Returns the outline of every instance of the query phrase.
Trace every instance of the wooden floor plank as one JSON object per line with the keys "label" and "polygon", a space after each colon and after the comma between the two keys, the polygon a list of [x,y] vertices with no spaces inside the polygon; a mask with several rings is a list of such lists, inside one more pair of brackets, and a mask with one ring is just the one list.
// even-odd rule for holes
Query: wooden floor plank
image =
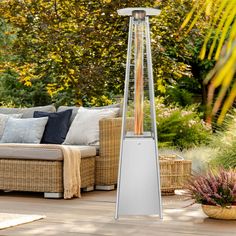
{"label": "wooden floor plank", "polygon": [[44,199],[42,194],[28,193],[0,193],[0,206],[1,212],[28,214],[39,214],[46,215],[45,219],[22,225],[6,229],[0,231],[0,235],[82,235],[86,236],[91,235],[97,236],[102,235],[106,235],[123,236],[128,235],[143,236],[147,235],[168,236],[186,236],[227,236],[236,234],[236,221],[222,221],[210,219],[203,214],[199,205],[194,205],[188,208],[184,207],[190,203],[179,195],[168,197],[163,197],[164,219],[162,220],[155,216],[143,216],[121,217],[118,221],[114,220],[116,193],[115,191],[106,192],[102,191],[95,191],[88,193],[83,193],[82,198],[70,200],[56,199]]}

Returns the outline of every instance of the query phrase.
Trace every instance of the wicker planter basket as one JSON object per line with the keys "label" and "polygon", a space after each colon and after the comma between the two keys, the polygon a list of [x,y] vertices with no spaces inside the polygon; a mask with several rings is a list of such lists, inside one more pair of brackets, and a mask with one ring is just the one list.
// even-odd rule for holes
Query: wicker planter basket
{"label": "wicker planter basket", "polygon": [[191,174],[191,170],[192,162],[189,160],[177,159],[177,155],[170,155],[166,156],[159,156],[160,160],[160,169],[161,185],[161,189],[162,195],[173,195],[175,190],[177,189],[181,189],[183,188],[186,181],[190,176]]}
{"label": "wicker planter basket", "polygon": [[227,207],[223,207],[210,205],[202,205],[203,212],[208,216],[211,218],[217,219],[230,220],[236,220],[236,206]]}

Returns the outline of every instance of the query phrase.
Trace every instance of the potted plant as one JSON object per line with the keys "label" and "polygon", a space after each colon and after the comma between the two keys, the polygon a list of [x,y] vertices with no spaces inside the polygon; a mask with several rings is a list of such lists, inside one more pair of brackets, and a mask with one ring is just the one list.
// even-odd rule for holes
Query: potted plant
{"label": "potted plant", "polygon": [[195,175],[189,179],[187,186],[187,195],[195,201],[192,203],[198,203],[202,204],[202,208],[205,214],[211,218],[220,219],[236,219],[236,170],[229,170],[221,169],[217,171],[211,170],[203,174],[199,174]]}

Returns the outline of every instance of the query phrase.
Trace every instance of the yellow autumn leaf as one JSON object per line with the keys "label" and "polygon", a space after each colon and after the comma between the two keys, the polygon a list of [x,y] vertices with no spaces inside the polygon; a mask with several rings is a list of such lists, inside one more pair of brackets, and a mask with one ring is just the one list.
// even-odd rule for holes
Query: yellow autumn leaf
{"label": "yellow autumn leaf", "polygon": [[24,84],[25,86],[30,87],[32,86],[32,82],[30,81],[26,81]]}

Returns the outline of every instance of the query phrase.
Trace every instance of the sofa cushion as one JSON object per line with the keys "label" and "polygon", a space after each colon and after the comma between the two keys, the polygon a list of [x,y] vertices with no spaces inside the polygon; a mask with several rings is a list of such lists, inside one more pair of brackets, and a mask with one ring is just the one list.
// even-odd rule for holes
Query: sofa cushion
{"label": "sofa cushion", "polygon": [[17,118],[21,118],[22,116],[22,114],[7,114],[9,115],[5,114],[0,114],[0,139],[1,139],[4,132],[5,127],[7,122],[10,117]]}
{"label": "sofa cushion", "polygon": [[89,109],[81,107],[80,107],[76,116],[72,123],[65,139],[64,144],[77,145],[89,145],[97,143],[99,140],[99,120],[105,118],[114,118],[116,115],[119,108],[96,109]]}
{"label": "sofa cushion", "polygon": [[23,113],[22,118],[33,118],[34,111],[38,111],[51,112],[55,112],[56,110],[55,106],[53,105],[48,105],[46,106],[40,106],[28,108],[5,108],[1,107],[0,109],[0,113],[3,114],[16,114]]}
{"label": "sofa cushion", "polygon": [[68,132],[69,128],[69,123],[72,112],[72,109],[71,109],[60,112],[54,112],[52,113],[37,111],[34,112],[34,116],[35,118],[44,117],[48,117],[48,121],[46,126],[44,132],[41,142],[41,143],[52,144],[60,144],[65,140],[67,132]]}
{"label": "sofa cushion", "polygon": [[10,117],[7,122],[4,131],[2,138],[0,141],[2,143],[40,143],[46,124],[48,120],[48,117],[36,118],[19,119]]}
{"label": "sofa cushion", "polygon": [[[63,111],[70,109],[72,109],[72,115],[70,120],[70,124],[71,124],[77,114],[80,107],[74,106],[59,106],[57,110],[58,112]],[[115,108],[119,108],[116,113],[116,117],[120,116],[121,109],[121,105],[119,104],[113,104],[111,105],[99,107],[86,107],[86,109],[93,109],[97,110],[97,109],[101,110],[99,109]]]}
{"label": "sofa cushion", "polygon": [[[55,145],[55,149],[45,147],[45,146],[39,144],[39,146],[37,147],[33,147],[28,144],[13,144],[15,145],[7,144],[1,144],[0,142],[0,158],[3,159],[12,159],[33,160],[43,160],[58,161],[62,161],[63,159],[63,155],[61,149],[57,147],[59,145]],[[81,158],[84,158],[96,156],[96,149],[95,147],[85,146],[75,146],[80,149],[81,153]]]}

